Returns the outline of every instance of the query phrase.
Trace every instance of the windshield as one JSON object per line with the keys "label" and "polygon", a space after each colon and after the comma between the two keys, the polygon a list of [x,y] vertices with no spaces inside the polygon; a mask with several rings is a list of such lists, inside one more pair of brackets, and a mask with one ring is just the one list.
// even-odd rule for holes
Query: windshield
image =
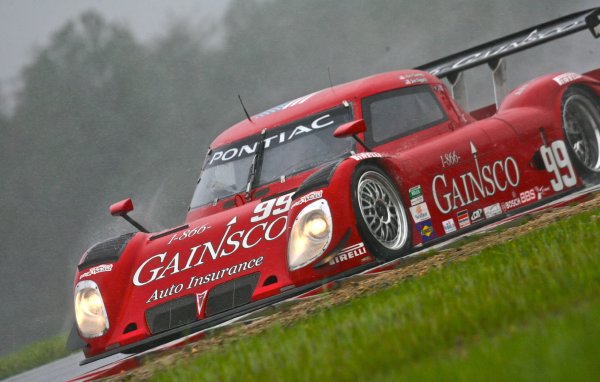
{"label": "windshield", "polygon": [[[314,167],[347,154],[351,150],[353,142],[351,138],[333,138],[333,131],[342,124],[352,120],[352,113],[349,107],[340,106],[311,116],[287,125],[267,131],[264,141],[264,154],[260,173],[255,174],[258,185],[263,185]],[[252,161],[259,145],[260,135],[256,135],[213,150],[208,156],[191,204],[191,209],[244,191],[246,186]]]}

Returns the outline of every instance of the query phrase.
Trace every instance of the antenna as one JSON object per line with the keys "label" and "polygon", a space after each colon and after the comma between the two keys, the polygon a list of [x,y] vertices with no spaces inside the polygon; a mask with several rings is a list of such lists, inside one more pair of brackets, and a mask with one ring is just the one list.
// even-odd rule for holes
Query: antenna
{"label": "antenna", "polygon": [[253,122],[245,106],[244,105],[240,94],[238,94],[238,97],[242,107],[248,120],[252,123],[254,123]]}
{"label": "antenna", "polygon": [[327,67],[329,80],[330,86],[330,87],[334,95],[337,96],[337,94],[336,94],[332,80],[330,67],[329,66]]}

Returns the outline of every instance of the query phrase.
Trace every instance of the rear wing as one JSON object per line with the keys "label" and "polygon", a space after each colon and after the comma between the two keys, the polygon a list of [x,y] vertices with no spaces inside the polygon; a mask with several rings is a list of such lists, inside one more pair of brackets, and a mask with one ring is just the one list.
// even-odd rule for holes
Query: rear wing
{"label": "rear wing", "polygon": [[466,101],[466,91],[462,74],[466,70],[484,64],[488,64],[493,73],[495,101],[497,107],[504,92],[502,86],[506,80],[506,66],[502,58],[532,47],[587,29],[591,32],[595,39],[600,37],[600,8],[594,8],[568,15],[509,35],[455,54],[445,57],[415,68],[419,70],[426,71],[440,78],[447,78],[451,86],[453,95],[459,102]]}

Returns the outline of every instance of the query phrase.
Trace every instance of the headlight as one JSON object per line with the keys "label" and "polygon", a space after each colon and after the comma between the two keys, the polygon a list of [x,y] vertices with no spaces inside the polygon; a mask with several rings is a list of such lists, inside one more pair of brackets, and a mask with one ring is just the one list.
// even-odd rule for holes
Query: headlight
{"label": "headlight", "polygon": [[330,242],[332,234],[332,223],[330,210],[326,201],[322,199],[307,205],[299,214],[295,220],[292,228],[288,248],[288,265],[290,270],[295,270],[307,265],[321,255],[326,249]]}
{"label": "headlight", "polygon": [[109,329],[109,323],[101,294],[96,283],[90,280],[86,280],[78,283],[75,290],[75,303],[74,301],[76,319],[79,330],[82,335],[87,338],[92,338],[102,336]]}

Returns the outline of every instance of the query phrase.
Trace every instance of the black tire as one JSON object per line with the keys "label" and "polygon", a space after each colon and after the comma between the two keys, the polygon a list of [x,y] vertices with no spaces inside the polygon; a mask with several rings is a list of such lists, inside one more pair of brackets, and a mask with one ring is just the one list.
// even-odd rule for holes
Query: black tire
{"label": "black tire", "polygon": [[405,208],[398,192],[390,177],[378,167],[372,164],[361,164],[354,172],[352,180],[352,203],[357,222],[357,228],[366,246],[378,259],[386,261],[400,257],[407,254],[411,245],[412,228]]}
{"label": "black tire", "polygon": [[588,183],[598,183],[600,180],[600,103],[598,97],[589,90],[580,86],[572,86],[565,93],[562,100],[561,112],[563,123],[563,131],[567,148],[577,170],[584,181]]}

